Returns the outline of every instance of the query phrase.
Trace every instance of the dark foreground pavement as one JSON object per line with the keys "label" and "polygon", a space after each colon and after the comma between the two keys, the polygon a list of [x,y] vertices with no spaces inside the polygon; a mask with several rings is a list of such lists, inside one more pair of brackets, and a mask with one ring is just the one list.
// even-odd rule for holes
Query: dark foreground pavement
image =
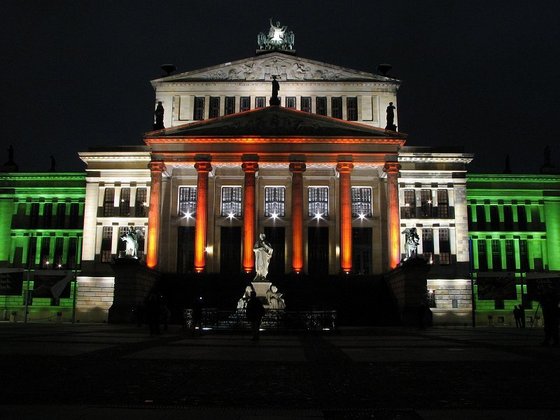
{"label": "dark foreground pavement", "polygon": [[314,334],[281,334],[264,332],[259,343],[252,342],[248,334],[215,332],[193,337],[174,327],[160,336],[150,337],[143,328],[104,325],[0,324],[0,419],[90,419],[107,418],[172,419],[451,419],[560,419],[560,347],[539,347],[543,331],[536,329],[476,328],[414,330],[394,328],[342,329],[336,333]]}

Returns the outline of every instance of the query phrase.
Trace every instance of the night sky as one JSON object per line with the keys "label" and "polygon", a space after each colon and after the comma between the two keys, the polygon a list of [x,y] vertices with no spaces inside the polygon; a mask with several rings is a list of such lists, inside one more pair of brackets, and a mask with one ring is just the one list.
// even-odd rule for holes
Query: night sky
{"label": "night sky", "polygon": [[556,124],[560,119],[560,1],[329,1],[137,1],[56,1],[4,0],[0,4],[3,20],[0,28],[3,137],[0,164],[7,160],[7,147],[13,144],[20,171],[49,170],[51,153],[57,160],[57,170],[83,170],[77,152],[97,145],[142,145],[142,134],[151,128],[155,96],[149,80],[162,76],[161,63],[174,63],[182,72],[254,56],[257,33],[269,30],[269,16],[294,30],[298,56],[374,73],[379,63],[392,63],[391,75],[404,81],[398,95],[399,130],[409,134],[408,146],[461,146],[476,157],[469,170],[476,172],[501,172],[509,152],[513,172],[538,172],[546,144],[551,146],[553,164],[560,167],[560,149]]}

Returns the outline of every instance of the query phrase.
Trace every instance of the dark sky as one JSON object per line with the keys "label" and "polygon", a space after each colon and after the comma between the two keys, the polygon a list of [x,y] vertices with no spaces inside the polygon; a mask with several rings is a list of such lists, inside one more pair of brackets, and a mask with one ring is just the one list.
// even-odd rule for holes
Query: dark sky
{"label": "dark sky", "polygon": [[4,0],[0,4],[3,19],[0,28],[3,139],[0,164],[7,160],[7,145],[13,144],[20,171],[48,170],[52,153],[57,159],[57,170],[81,170],[83,166],[76,153],[96,145],[142,145],[142,133],[151,127],[155,95],[149,81],[162,75],[161,63],[175,63],[181,72],[254,56],[257,33],[268,29],[269,16],[294,30],[297,55],[373,73],[380,62],[393,64],[392,75],[404,80],[398,96],[399,130],[409,134],[408,145],[460,146],[476,155],[470,171],[503,171],[505,155],[510,153],[512,169],[517,172],[536,172],[542,163],[544,146],[551,145],[553,162],[560,167],[560,149],[555,123],[560,120],[560,1],[450,1],[329,1],[147,1],[61,0],[39,1]]}

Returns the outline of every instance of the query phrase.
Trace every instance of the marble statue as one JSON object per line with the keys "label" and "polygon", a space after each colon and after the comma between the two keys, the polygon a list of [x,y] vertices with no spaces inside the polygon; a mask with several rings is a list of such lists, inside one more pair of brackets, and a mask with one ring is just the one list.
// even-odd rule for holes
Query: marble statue
{"label": "marble statue", "polygon": [[389,130],[395,131],[396,130],[396,126],[394,124],[394,113],[395,107],[392,102],[390,102],[386,109],[387,118],[386,116],[387,122],[386,129]]}
{"label": "marble statue", "polygon": [[138,259],[138,241],[141,235],[141,230],[134,228],[128,228],[120,238],[122,242],[126,242],[125,254],[127,258],[131,258]]}
{"label": "marble statue", "polygon": [[268,34],[262,32],[257,35],[257,42],[260,50],[271,50],[275,49],[288,50],[293,50],[295,38],[293,31],[288,31],[286,26],[282,26],[280,22],[273,23],[272,18],[269,18],[270,26]]}
{"label": "marble statue", "polygon": [[271,285],[269,289],[266,293],[266,297],[268,302],[269,309],[276,310],[281,310],[285,309],[285,302],[282,297],[282,293],[279,292],[277,286]]}
{"label": "marble statue", "polygon": [[401,233],[405,235],[405,256],[404,260],[407,260],[413,257],[417,257],[417,250],[419,243],[419,237],[415,227],[405,229],[405,230]]}
{"label": "marble statue", "polygon": [[157,107],[156,108],[154,112],[155,119],[155,123],[153,125],[153,129],[155,130],[159,130],[164,128],[163,120],[164,118],[164,109],[161,101],[158,101]]}
{"label": "marble statue", "polygon": [[273,249],[268,241],[266,241],[266,237],[264,233],[261,233],[258,240],[256,241],[253,249],[255,254],[255,263],[256,275],[253,281],[265,281],[268,273],[268,269],[269,263],[273,253]]}
{"label": "marble statue", "polygon": [[247,303],[250,298],[252,290],[251,286],[247,286],[243,295],[239,300],[237,305],[237,309],[246,309],[246,307]]}
{"label": "marble statue", "polygon": [[272,76],[272,95],[269,101],[269,103],[272,107],[274,105],[278,106],[280,105],[280,101],[278,97],[278,93],[280,89],[280,87],[279,83],[276,78],[276,76]]}

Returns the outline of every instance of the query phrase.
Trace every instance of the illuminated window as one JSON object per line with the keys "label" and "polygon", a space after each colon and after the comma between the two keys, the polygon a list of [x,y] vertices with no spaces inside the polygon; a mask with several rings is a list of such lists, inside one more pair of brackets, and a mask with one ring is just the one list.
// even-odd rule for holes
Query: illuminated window
{"label": "illuminated window", "polygon": [[443,265],[447,265],[451,263],[450,242],[449,233],[449,229],[445,228],[439,228],[439,262]]}
{"label": "illuminated window", "polygon": [[240,100],[240,110],[241,112],[250,110],[250,97],[241,97]]}
{"label": "illuminated window", "polygon": [[292,109],[296,109],[296,97],[286,97],[286,107]]}
{"label": "illuminated window", "polygon": [[444,189],[439,189],[441,190],[437,190],[437,217],[440,218],[448,218],[449,216],[449,210],[448,191]]}
{"label": "illuminated window", "polygon": [[357,121],[358,119],[358,111],[357,98],[355,97],[348,97],[347,100],[347,120],[352,121]]}
{"label": "illuminated window", "polygon": [[352,187],[351,191],[352,201],[352,217],[372,217],[372,189],[369,187]]}
{"label": "illuminated window", "polygon": [[130,215],[130,188],[122,188],[121,191],[119,207],[119,213],[120,217],[129,217]]}
{"label": "illuminated window", "polygon": [[265,187],[265,200],[264,217],[272,217],[276,216],[281,217],[285,216],[285,187]]}
{"label": "illuminated window", "polygon": [[328,187],[308,187],[308,215],[312,217],[316,217],[319,215],[322,217],[328,217],[328,199],[329,191]]}
{"label": "illuminated window", "polygon": [[332,117],[335,118],[342,119],[342,98],[340,97],[333,97],[332,96],[331,101],[332,111],[331,109]]}
{"label": "illuminated window", "polygon": [[266,106],[266,98],[264,97],[260,96],[255,98],[255,108],[262,108]]}
{"label": "illuminated window", "polygon": [[178,216],[192,216],[196,213],[197,190],[196,186],[186,186],[184,187],[179,187],[178,202]]}
{"label": "illuminated window", "polygon": [[209,106],[209,118],[215,118],[220,116],[220,97],[210,97]]}
{"label": "illuminated window", "polygon": [[205,97],[195,97],[194,102],[193,120],[202,120],[204,117]]}
{"label": "illuminated window", "polygon": [[421,203],[420,208],[420,216],[424,218],[427,218],[432,217],[432,191],[428,189],[422,189],[420,192],[420,199]]}
{"label": "illuminated window", "polygon": [[411,218],[415,217],[416,209],[416,200],[415,191],[411,189],[407,190],[404,190],[404,206],[402,209],[402,218]]}
{"label": "illuminated window", "polygon": [[226,97],[225,100],[225,115],[229,115],[235,113],[235,97]]}
{"label": "illuminated window", "polygon": [[114,188],[106,188],[105,191],[104,195],[103,208],[103,216],[106,217],[111,217],[115,215],[114,198],[115,191]]}
{"label": "illuminated window", "polygon": [[325,97],[317,97],[316,100],[316,112],[318,115],[322,115],[326,116],[327,114],[327,98]]}
{"label": "illuminated window", "polygon": [[241,216],[242,202],[242,187],[222,187],[222,191],[221,198],[222,198],[221,215],[225,217],[228,216]]}
{"label": "illuminated window", "polygon": [[139,187],[136,192],[135,205],[135,217],[146,217],[147,215],[147,188],[143,187]]}
{"label": "illuminated window", "polygon": [[113,228],[110,226],[106,226],[102,228],[101,254],[101,262],[111,262],[111,256],[112,238]]}
{"label": "illuminated window", "polygon": [[308,113],[311,112],[311,97],[302,97],[301,100],[301,111],[308,112]]}

